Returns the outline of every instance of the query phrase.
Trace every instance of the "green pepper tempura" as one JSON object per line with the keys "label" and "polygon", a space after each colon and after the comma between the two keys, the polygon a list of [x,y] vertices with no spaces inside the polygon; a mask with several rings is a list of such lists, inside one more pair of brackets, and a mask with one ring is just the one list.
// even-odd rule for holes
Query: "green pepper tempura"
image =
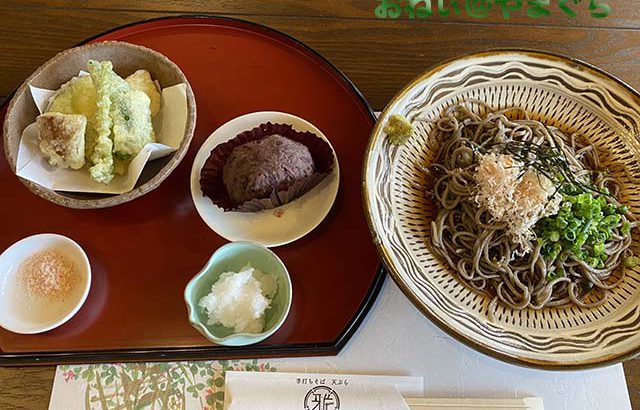
{"label": "green pepper tempura", "polygon": [[[630,235],[631,223],[624,217],[628,211],[627,207],[610,203],[601,195],[597,197],[590,193],[583,193],[578,195],[565,195],[560,210],[556,215],[542,219],[536,224],[535,228],[542,255],[546,261],[554,262],[558,259],[563,262],[571,258],[583,261],[591,267],[597,269],[605,269],[608,258],[606,243],[616,234]],[[551,281],[565,275],[561,268],[547,272],[547,280]],[[634,257],[626,257],[623,262],[626,267],[635,267],[638,260]]]}

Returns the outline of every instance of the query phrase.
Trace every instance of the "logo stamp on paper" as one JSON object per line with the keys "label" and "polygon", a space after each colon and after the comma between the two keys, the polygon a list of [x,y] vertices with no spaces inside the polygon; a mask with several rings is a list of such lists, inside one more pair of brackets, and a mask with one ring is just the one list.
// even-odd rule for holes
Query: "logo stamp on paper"
{"label": "logo stamp on paper", "polygon": [[304,410],[340,410],[340,399],[338,395],[334,390],[327,386],[320,385],[313,388],[306,394],[304,401]]}

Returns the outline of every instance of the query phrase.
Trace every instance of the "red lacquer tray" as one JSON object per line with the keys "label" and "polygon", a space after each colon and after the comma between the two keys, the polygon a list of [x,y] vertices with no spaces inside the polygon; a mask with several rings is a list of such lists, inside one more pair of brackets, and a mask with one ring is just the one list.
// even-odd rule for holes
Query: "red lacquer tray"
{"label": "red lacquer tray", "polygon": [[[51,231],[72,237],[87,251],[93,268],[93,281],[90,295],[81,311],[64,326],[40,335],[18,335],[0,329],[0,365],[133,360],[171,360],[231,357],[292,356],[336,354],[353,334],[374,301],[384,278],[367,226],[361,202],[361,167],[367,139],[374,122],[373,112],[355,87],[325,59],[299,42],[269,28],[237,20],[191,16],[152,20],[116,29],[89,41],[119,40],[147,46],[165,54],[183,69],[196,95],[198,121],[192,146],[182,163],[158,189],[130,203],[103,210],[77,210],[60,207],[35,196],[11,173],[3,154],[0,158],[1,219],[0,250],[25,236]],[[323,131],[335,148],[341,167],[341,187],[336,201],[327,219],[309,235],[289,245],[274,249],[287,265],[293,281],[293,305],[286,323],[276,334],[260,344],[243,348],[228,348],[212,345],[189,325],[182,295],[185,284],[205,263],[212,252],[226,241],[212,232],[198,216],[190,198],[189,179],[191,165],[198,148],[213,130],[233,118],[252,111],[285,111],[307,119]]]}

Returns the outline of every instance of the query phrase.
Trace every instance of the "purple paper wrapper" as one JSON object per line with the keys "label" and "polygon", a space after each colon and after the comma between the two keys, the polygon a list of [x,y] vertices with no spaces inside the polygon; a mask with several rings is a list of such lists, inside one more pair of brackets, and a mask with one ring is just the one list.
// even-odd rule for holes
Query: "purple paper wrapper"
{"label": "purple paper wrapper", "polygon": [[[201,171],[200,182],[204,196],[209,197],[213,203],[226,211],[253,212],[275,208],[290,202],[300,197],[320,183],[332,170],[334,165],[334,156],[332,148],[325,140],[310,132],[301,132],[294,130],[292,126],[287,124],[275,124],[268,122],[238,135],[234,138],[214,148],[211,152]],[[231,200],[223,182],[223,168],[232,151],[239,146],[252,141],[263,139],[276,134],[300,143],[307,147],[314,161],[315,173],[308,177],[299,180],[288,186],[286,190],[274,191],[268,198],[258,198],[237,205]]]}

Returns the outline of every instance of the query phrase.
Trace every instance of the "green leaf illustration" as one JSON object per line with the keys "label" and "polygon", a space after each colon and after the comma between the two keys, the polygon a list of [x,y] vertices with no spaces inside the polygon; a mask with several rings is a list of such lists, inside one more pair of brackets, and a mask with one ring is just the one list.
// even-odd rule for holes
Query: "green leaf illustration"
{"label": "green leaf illustration", "polygon": [[62,365],[59,370],[72,373],[71,382],[74,378],[86,380],[85,409],[116,410],[157,410],[173,408],[186,408],[186,397],[191,396],[202,405],[211,409],[222,410],[224,406],[224,388],[226,371],[235,370],[274,372],[278,370],[269,363],[261,363],[257,360],[246,361],[236,360],[209,362],[204,361],[190,362],[135,364],[112,365],[107,364],[71,367]]}

